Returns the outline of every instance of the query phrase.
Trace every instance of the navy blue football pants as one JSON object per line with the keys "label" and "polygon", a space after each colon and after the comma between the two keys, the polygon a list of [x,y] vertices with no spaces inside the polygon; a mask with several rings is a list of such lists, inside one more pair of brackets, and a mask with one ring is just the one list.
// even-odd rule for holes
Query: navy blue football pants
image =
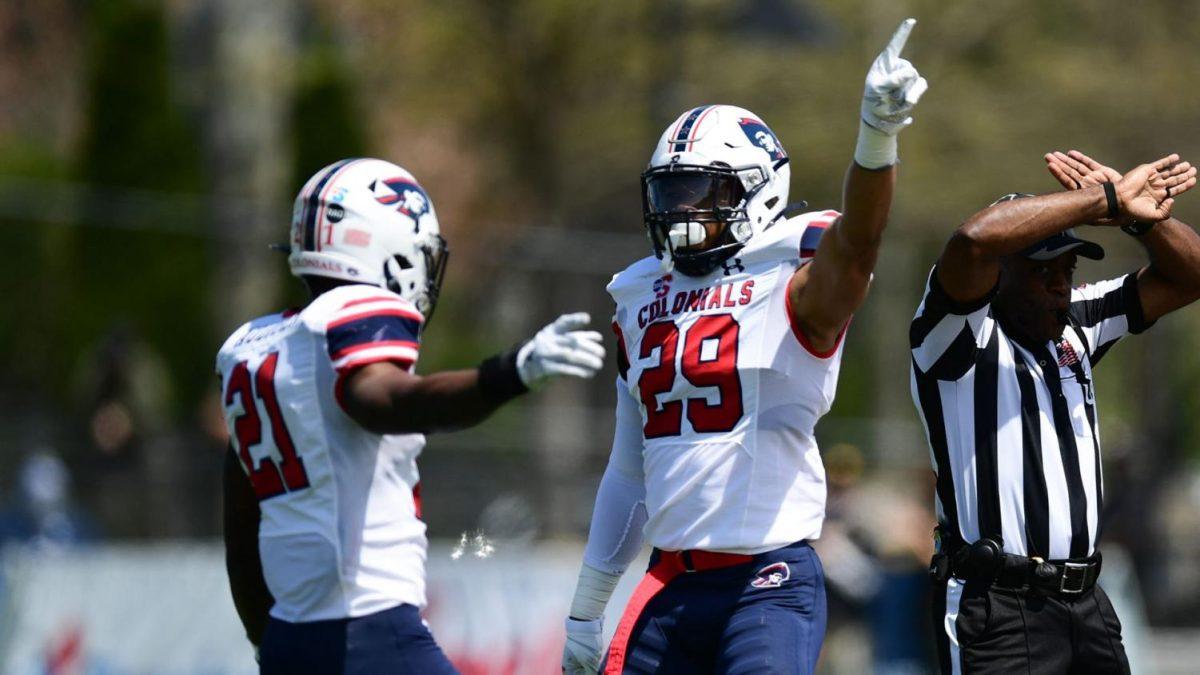
{"label": "navy blue football pants", "polygon": [[260,666],[262,675],[374,675],[380,673],[407,675],[454,675],[458,672],[443,653],[422,621],[416,607],[406,604],[370,615],[349,619],[292,623],[270,618],[260,649]]}
{"label": "navy blue football pants", "polygon": [[[743,674],[784,674],[813,673],[825,633],[827,615],[823,568],[814,550],[804,541],[756,556],[749,562],[719,569],[678,573],[646,603],[631,631],[624,654],[623,674]],[[651,571],[662,554],[657,551],[651,557]]]}

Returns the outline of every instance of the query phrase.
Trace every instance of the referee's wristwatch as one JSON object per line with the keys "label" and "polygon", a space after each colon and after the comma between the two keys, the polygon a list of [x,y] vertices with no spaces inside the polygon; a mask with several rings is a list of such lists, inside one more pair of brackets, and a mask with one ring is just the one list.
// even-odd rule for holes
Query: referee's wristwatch
{"label": "referee's wristwatch", "polygon": [[1149,232],[1156,224],[1156,222],[1150,221],[1132,221],[1120,226],[1120,229],[1131,236],[1138,237],[1142,236]]}

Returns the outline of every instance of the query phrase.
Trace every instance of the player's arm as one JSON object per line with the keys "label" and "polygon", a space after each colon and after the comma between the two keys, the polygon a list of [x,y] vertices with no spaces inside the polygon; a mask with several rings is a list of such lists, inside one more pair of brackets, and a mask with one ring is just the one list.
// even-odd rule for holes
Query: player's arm
{"label": "player's arm", "polygon": [[620,578],[641,549],[646,518],[644,477],[642,468],[644,439],[640,409],[623,378],[616,382],[617,401],[614,437],[610,457],[596,496],[583,562],[566,623],[567,638],[563,659],[563,672],[569,675],[596,673],[600,663],[602,646],[602,616],[613,591]]}
{"label": "player's arm", "polygon": [[565,376],[590,378],[603,366],[604,350],[599,332],[582,330],[590,321],[588,314],[579,313],[561,316],[517,350],[490,358],[475,369],[448,371],[422,376],[411,373],[400,364],[388,360],[369,363],[343,374],[338,396],[345,411],[364,428],[375,433],[390,434],[441,431],[462,428],[479,423],[508,401],[554,377]]}
{"label": "player's arm", "polygon": [[1171,155],[1153,163],[1139,166],[1123,175],[1119,181],[1063,192],[1000,202],[975,214],[956,230],[946,245],[938,264],[938,282],[953,301],[968,305],[986,296],[998,282],[1001,258],[1016,253],[1052,235],[1078,225],[1117,223],[1124,218],[1136,220],[1161,220],[1169,217],[1173,199],[1168,197],[1168,189],[1175,193],[1190,181],[1194,184],[1194,168],[1178,166],[1178,155]]}
{"label": "player's arm", "polygon": [[821,240],[812,263],[797,270],[789,285],[793,322],[802,328],[810,343],[820,351],[832,349],[846,323],[865,299],[887,221],[895,183],[897,155],[897,134],[912,123],[911,111],[927,88],[927,83],[910,63],[899,56],[916,20],[907,18],[899,27],[885,49],[874,62],[867,76],[857,148],[844,184],[842,216],[832,224]]}
{"label": "player's arm", "polygon": [[[1149,264],[1138,271],[1138,293],[1145,321],[1149,323],[1200,298],[1200,237],[1192,227],[1174,218],[1168,218],[1155,224],[1136,238],[1148,252]],[[1119,173],[1078,151],[1066,153],[1057,152],[1046,154],[1047,167],[1055,178],[1069,190],[1083,189],[1107,181],[1115,182],[1121,178]],[[1187,180],[1170,188],[1171,199],[1196,185],[1195,171],[1188,162],[1181,162],[1170,169]],[[1136,231],[1147,226],[1124,222]]]}
{"label": "player's arm", "polygon": [[223,533],[226,551],[226,566],[234,603],[249,640],[257,647],[261,642],[268,619],[268,612],[275,602],[264,580],[258,544],[260,514],[259,505],[249,480],[243,471],[235,453],[231,447],[225,455],[223,483]]}

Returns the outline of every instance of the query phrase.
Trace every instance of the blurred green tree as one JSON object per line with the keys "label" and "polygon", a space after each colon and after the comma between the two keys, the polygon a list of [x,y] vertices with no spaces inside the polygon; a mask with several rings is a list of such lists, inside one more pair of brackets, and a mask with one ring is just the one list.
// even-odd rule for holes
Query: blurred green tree
{"label": "blurred green tree", "polygon": [[[114,0],[90,4],[84,127],[78,150],[76,178],[92,190],[83,208],[96,210],[119,209],[118,200],[139,189],[174,195],[203,192],[205,185],[197,134],[174,101],[171,89],[171,53],[163,3],[140,0]],[[209,254],[203,239],[166,232],[161,222],[138,222],[137,210],[118,210],[134,220],[111,227],[81,227],[64,236],[53,266],[61,275],[68,312],[56,313],[49,319],[64,354],[75,356],[75,362],[52,361],[47,373],[57,381],[90,357],[90,347],[113,329],[125,326],[173,365],[172,373],[184,401],[190,402],[200,387],[210,384],[202,370],[185,367],[209,348],[209,314],[204,286]],[[105,220],[84,214],[84,220],[94,224]]]}

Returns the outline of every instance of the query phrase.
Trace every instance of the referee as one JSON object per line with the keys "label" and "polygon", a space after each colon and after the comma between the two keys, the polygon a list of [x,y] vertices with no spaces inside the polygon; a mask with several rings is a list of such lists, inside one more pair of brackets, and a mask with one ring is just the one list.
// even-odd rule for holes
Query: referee
{"label": "referee", "polygon": [[[1095,584],[1102,564],[1098,546],[1103,495],[1093,368],[1121,336],[1142,332],[1158,318],[1200,298],[1200,237],[1188,226],[1170,218],[1172,198],[1196,185],[1196,170],[1173,155],[1121,175],[1078,153],[1046,155],[1052,173],[1072,190],[1043,196],[1010,194],[968,219],[951,237],[929,277],[925,294],[910,327],[913,397],[925,425],[936,474],[938,548],[930,570],[935,580],[934,625],[942,670],[946,673],[1128,673],[1119,621],[1105,593]],[[1076,237],[1071,228],[1087,224],[1120,226],[1147,249],[1150,264],[1122,278],[1071,288],[1077,257],[1099,260],[1105,253],[1099,245]]]}

